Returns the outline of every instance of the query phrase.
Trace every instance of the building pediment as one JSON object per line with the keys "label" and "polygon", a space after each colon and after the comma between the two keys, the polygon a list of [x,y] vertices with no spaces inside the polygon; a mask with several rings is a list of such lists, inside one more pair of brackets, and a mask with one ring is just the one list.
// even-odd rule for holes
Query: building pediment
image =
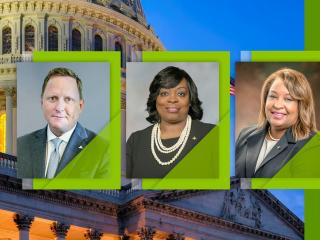
{"label": "building pediment", "polygon": [[268,191],[256,190],[242,190],[236,187],[236,185],[233,181],[233,186],[234,188],[229,191],[203,191],[197,190],[181,191],[166,191],[154,193],[153,195],[149,195],[151,200],[181,209],[187,209],[192,212],[200,214],[204,214],[221,219],[264,231],[275,232],[285,236],[289,236],[295,239],[303,236],[304,229],[303,222],[288,209]]}

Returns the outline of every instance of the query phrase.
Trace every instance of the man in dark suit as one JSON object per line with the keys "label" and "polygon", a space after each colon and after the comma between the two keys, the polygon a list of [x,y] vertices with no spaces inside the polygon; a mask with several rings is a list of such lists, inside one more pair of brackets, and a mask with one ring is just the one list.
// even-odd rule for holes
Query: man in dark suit
{"label": "man in dark suit", "polygon": [[78,76],[71,70],[64,68],[55,68],[50,71],[44,80],[41,95],[41,104],[44,117],[48,124],[44,128],[18,138],[17,147],[17,176],[21,178],[55,178],[67,165],[95,136],[95,134],[82,126],[77,122],[84,106],[84,102],[82,92],[82,83]]}

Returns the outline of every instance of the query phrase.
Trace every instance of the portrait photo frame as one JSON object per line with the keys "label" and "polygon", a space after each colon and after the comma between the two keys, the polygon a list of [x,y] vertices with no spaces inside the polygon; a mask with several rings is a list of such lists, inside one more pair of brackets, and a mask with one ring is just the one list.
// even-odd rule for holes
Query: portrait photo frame
{"label": "portrait photo frame", "polygon": [[[200,152],[205,153],[204,149],[208,148],[208,145],[199,144],[181,161],[189,164],[178,164],[179,170],[175,171],[177,167],[173,169],[175,174],[169,174],[164,178],[160,179],[142,178],[142,189],[192,189],[196,188],[201,189],[230,189],[230,158],[229,151],[230,147],[229,142],[230,137],[229,133],[230,129],[229,125],[230,121],[229,116],[230,112],[229,93],[230,80],[229,73],[229,52],[142,52],[142,62],[215,62],[219,63],[219,120],[215,128],[216,131],[211,132],[215,142],[219,141],[217,148],[218,157],[217,170],[217,176],[212,178],[193,178],[180,173],[181,169],[184,172],[188,172],[192,171],[195,156],[198,156]],[[212,139],[207,138],[208,134],[202,141],[212,146]],[[196,173],[200,171],[195,170]]]}
{"label": "portrait photo frame", "polygon": [[[121,138],[121,102],[120,104],[121,82],[119,73],[120,71],[120,52],[108,52],[33,52],[33,62],[105,62],[110,64],[110,89],[109,96],[110,102],[109,121],[97,134],[90,144],[77,155],[67,167],[62,174],[52,179],[22,179],[23,186],[27,189],[119,189],[121,184],[121,148],[120,144]],[[96,152],[106,152],[103,157],[103,160],[107,161],[108,166],[108,170],[106,174],[103,178],[92,178],[84,176],[80,178],[72,176],[72,172],[76,171],[77,167],[76,163],[83,161],[85,163],[98,160],[92,157],[98,154]]]}
{"label": "portrait photo frame", "polygon": [[[314,135],[292,159],[284,166],[281,169],[276,175],[271,178],[254,178],[250,179],[246,178],[241,178],[241,188],[264,189],[315,189],[320,187],[320,175],[313,170],[315,169],[319,169],[317,157],[320,153],[320,138],[319,131],[316,131]],[[319,88],[317,77],[318,72],[315,76],[317,66],[320,61],[320,55],[318,51],[241,51],[241,62],[254,62],[258,64],[266,64],[273,65],[277,67],[291,67],[301,71],[309,79],[316,79],[309,81],[314,95],[316,116],[319,116],[318,105],[319,107],[319,98],[318,91],[315,89]],[[239,132],[240,128],[236,127],[236,134]],[[299,172],[302,174],[294,174],[291,172]],[[292,171],[295,169],[301,169],[301,171]],[[318,121],[316,126],[319,128],[319,122]],[[308,172],[313,172],[309,176]],[[314,72],[312,75],[312,68]],[[319,121],[319,118],[315,119]]]}

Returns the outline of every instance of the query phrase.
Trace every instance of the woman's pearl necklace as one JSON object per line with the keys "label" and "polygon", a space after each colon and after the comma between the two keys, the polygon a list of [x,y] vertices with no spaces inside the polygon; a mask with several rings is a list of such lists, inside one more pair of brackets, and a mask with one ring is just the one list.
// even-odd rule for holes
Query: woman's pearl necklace
{"label": "woman's pearl necklace", "polygon": [[[184,127],[178,140],[174,145],[170,147],[166,147],[162,144],[161,137],[160,125],[161,124],[157,123],[153,126],[151,137],[151,151],[154,157],[159,164],[163,166],[172,164],[178,157],[181,153],[185,146],[189,136],[190,134],[192,118],[188,115],[185,127]],[[154,146],[156,146],[158,151],[165,154],[170,153],[178,149],[179,149],[177,153],[175,155],[171,160],[166,162],[162,162],[156,154]]]}
{"label": "woman's pearl necklace", "polygon": [[268,134],[271,140],[275,141],[279,141],[281,139],[279,138],[275,138],[271,135],[270,126],[268,129]]}

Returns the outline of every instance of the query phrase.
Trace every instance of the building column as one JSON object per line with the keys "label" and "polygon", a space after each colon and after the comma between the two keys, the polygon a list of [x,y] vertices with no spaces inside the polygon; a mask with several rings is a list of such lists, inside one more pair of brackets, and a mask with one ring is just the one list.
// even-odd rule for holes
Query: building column
{"label": "building column", "polygon": [[[61,37],[61,43],[62,43],[60,47],[59,51],[68,51],[72,48],[70,48],[71,34],[70,28],[72,28],[72,20],[67,17],[63,17],[61,21],[62,25],[61,26],[62,30]],[[67,15],[67,10],[66,13]]]}
{"label": "building column", "polygon": [[85,38],[85,51],[91,51],[89,50],[93,51],[94,49],[94,42],[93,38],[94,40],[93,31],[93,26],[91,26],[87,25],[86,28],[86,36],[84,36]]}
{"label": "building column", "polygon": [[87,240],[100,240],[103,234],[104,233],[102,233],[99,231],[94,229],[90,229],[84,234],[86,235],[84,235]]}
{"label": "building column", "polygon": [[128,235],[124,233],[124,235],[123,233],[120,237],[120,240],[130,240],[130,236],[128,236]]}
{"label": "building column", "polygon": [[143,227],[138,230],[138,235],[140,238],[140,240],[153,240],[153,238],[156,232],[153,227],[150,227],[146,226],[148,227]]}
{"label": "building column", "polygon": [[127,43],[125,47],[126,47],[126,54],[127,52],[126,57],[126,62],[132,62],[132,45],[127,42],[129,41],[125,42]]}
{"label": "building column", "polygon": [[114,41],[114,35],[110,33],[108,33],[107,36],[107,50],[109,51],[113,51],[115,50]]}
{"label": "building column", "polygon": [[29,240],[29,230],[34,219],[35,218],[27,215],[17,214],[15,214],[14,217],[14,221],[16,224],[19,231],[19,240]]}
{"label": "building column", "polygon": [[[38,41],[35,46],[35,49],[39,51],[47,50],[46,47],[46,38],[45,33],[47,32],[46,28],[45,19],[45,15],[40,15],[42,16],[38,16],[38,36],[37,41]],[[39,4],[41,3],[37,2],[36,5],[40,7]]]}
{"label": "building column", "polygon": [[12,53],[15,54],[20,54],[22,51],[21,45],[22,39],[21,39],[22,34],[21,29],[22,15],[18,16],[15,16],[12,21],[13,25],[12,34]]}
{"label": "building column", "polygon": [[15,89],[12,87],[10,87],[5,89],[6,103],[6,153],[11,155],[12,154],[13,146],[13,96],[15,92]]}
{"label": "building column", "polygon": [[70,227],[71,226],[63,223],[55,222],[53,222],[51,226],[50,227],[51,231],[53,232],[55,236],[55,240],[65,240],[67,234]]}
{"label": "building column", "polygon": [[105,38],[103,38],[103,51],[107,51],[109,48],[109,33],[107,32],[105,33],[103,34],[105,34]]}
{"label": "building column", "polygon": [[176,233],[174,232],[170,234],[169,234],[167,238],[165,239],[168,240],[185,240],[184,234],[180,233]]}

